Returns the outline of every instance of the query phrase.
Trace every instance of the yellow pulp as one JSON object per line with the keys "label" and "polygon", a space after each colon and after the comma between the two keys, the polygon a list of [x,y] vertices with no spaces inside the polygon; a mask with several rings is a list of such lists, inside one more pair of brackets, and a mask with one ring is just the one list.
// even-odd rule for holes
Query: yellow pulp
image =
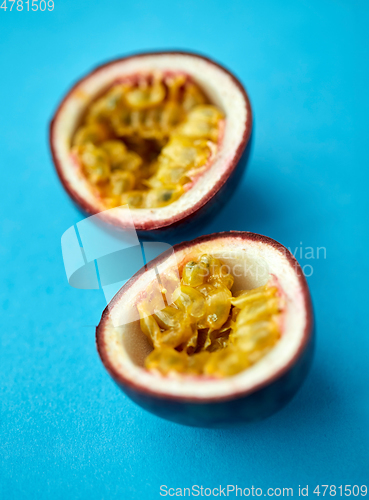
{"label": "yellow pulp", "polygon": [[256,289],[239,291],[233,294],[230,290],[233,286],[234,278],[222,261],[205,253],[198,260],[187,262],[183,269],[180,284],[173,292],[173,304],[163,306],[163,293],[148,289],[146,298],[138,304],[141,329],[154,347],[153,351],[146,357],[145,364],[146,369],[155,369],[164,374],[171,372],[218,377],[232,376],[248,368],[266,354],[276,343],[280,337],[278,317],[281,312],[280,301],[277,288],[267,284]]}
{"label": "yellow pulp", "polygon": [[207,167],[217,151],[221,123],[224,117],[218,108],[210,104],[199,87],[183,75],[156,75],[139,76],[138,79],[116,84],[102,96],[91,104],[73,139],[72,152],[95,194],[100,197],[108,208],[127,204],[132,208],[153,208],[165,206],[175,201],[188,189],[195,178]]}

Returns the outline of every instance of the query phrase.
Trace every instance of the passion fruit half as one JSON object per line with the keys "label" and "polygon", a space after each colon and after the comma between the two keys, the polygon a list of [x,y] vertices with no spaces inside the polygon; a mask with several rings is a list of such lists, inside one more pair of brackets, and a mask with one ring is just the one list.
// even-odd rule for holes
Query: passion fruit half
{"label": "passion fruit half", "polygon": [[130,398],[147,410],[159,416],[186,425],[212,427],[247,422],[268,416],[281,408],[293,397],[305,378],[312,359],[314,340],[312,305],[306,280],[300,267],[293,255],[281,244],[267,237],[254,233],[233,231],[203,236],[192,241],[175,245],[173,254],[166,252],[151,262],[132,277],[120,290],[105,310],[96,331],[97,348],[105,367],[119,386]]}
{"label": "passion fruit half", "polygon": [[99,67],[77,82],[63,100],[55,114],[50,126],[50,144],[56,170],[66,191],[78,206],[87,214],[97,214],[114,207],[129,206],[130,210],[121,209],[105,221],[122,228],[131,227],[132,221],[141,236],[168,233],[180,225],[182,230],[185,223],[202,222],[214,207],[223,205],[235,188],[246,165],[250,149],[252,117],[249,99],[241,83],[228,71],[217,63],[196,54],[180,52],[142,53],[113,61]]}

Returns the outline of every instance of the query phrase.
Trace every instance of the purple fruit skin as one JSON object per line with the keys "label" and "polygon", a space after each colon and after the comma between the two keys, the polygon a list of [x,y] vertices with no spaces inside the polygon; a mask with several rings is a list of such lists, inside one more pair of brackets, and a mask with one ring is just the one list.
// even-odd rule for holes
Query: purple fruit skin
{"label": "purple fruit skin", "polygon": [[183,402],[157,397],[131,389],[116,382],[119,387],[136,403],[144,409],[164,419],[180,424],[188,426],[210,428],[224,428],[260,420],[270,416],[284,407],[294,396],[306,378],[312,363],[315,341],[315,332],[314,327],[309,340],[301,354],[284,374],[269,384],[249,394],[239,398],[216,402]]}

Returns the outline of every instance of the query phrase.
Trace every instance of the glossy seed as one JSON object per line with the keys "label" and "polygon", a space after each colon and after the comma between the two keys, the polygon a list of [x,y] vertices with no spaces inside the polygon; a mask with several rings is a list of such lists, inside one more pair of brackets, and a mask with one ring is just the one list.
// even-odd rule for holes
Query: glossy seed
{"label": "glossy seed", "polygon": [[[252,290],[239,290],[232,296],[233,277],[229,269],[222,260],[204,253],[198,258],[189,260],[182,269],[181,281],[171,295],[173,302],[170,306],[155,307],[151,322],[147,317],[147,312],[154,301],[150,288],[147,292],[148,298],[140,304],[141,328],[154,345],[154,351],[146,358],[145,368],[158,370],[164,375],[173,372],[190,375],[202,375],[219,378],[237,375],[257,362],[271,350],[280,338],[279,323],[278,317],[281,312],[281,307],[278,288],[268,284]],[[147,311],[145,316],[141,310]]]}
{"label": "glossy seed", "polygon": [[206,268],[199,262],[193,261],[188,261],[184,267],[182,273],[182,280],[184,284],[192,287],[196,287],[202,284],[206,281],[208,276],[208,272]]}
{"label": "glossy seed", "polygon": [[85,171],[89,177],[90,181],[94,184],[104,181],[108,179],[110,174],[110,167],[108,158],[104,150],[100,148],[95,146],[91,143],[79,147],[78,152],[81,162]]}
{"label": "glossy seed", "polygon": [[76,146],[88,144],[99,144],[109,138],[109,131],[107,127],[103,124],[98,123],[94,123],[82,127],[77,131],[73,142]]}
{"label": "glossy seed", "polygon": [[[224,117],[218,108],[209,104],[201,90],[183,74],[165,76],[159,73],[149,75],[140,75],[136,81],[131,80],[113,85],[106,93],[90,104],[85,117],[75,134],[72,143],[72,152],[80,165],[83,174],[108,208],[128,203],[131,208],[139,209],[164,207],[174,202],[187,191],[181,186],[190,185],[205,169],[216,152],[220,124]],[[115,171],[126,171],[134,174],[134,183],[130,176],[115,175]]]}
{"label": "glossy seed", "polygon": [[173,292],[173,300],[177,307],[183,311],[189,316],[197,320],[201,319],[205,314],[205,299],[202,293],[190,286],[182,285]]}
{"label": "glossy seed", "polygon": [[179,352],[172,348],[164,347],[160,347],[162,348],[155,349],[149,354],[145,360],[145,367],[150,370],[158,370],[165,375],[171,372],[175,372],[184,373],[187,368],[188,362],[185,354]]}
{"label": "glossy seed", "polygon": [[160,338],[161,332],[159,327],[156,321],[153,316],[148,314],[148,309],[144,303],[138,304],[138,310],[140,317],[140,325],[141,329],[146,336],[154,347],[160,347]]}
{"label": "glossy seed", "polygon": [[176,187],[171,187],[167,187],[159,188],[148,190],[145,201],[145,206],[148,208],[156,208],[165,206],[173,202],[180,197],[183,191],[180,186]]}
{"label": "glossy seed", "polygon": [[190,321],[187,319],[183,321],[183,322],[165,330],[160,334],[160,345],[170,347],[178,347],[187,342],[192,338],[194,333],[194,329]]}
{"label": "glossy seed", "polygon": [[167,328],[179,326],[180,324],[184,322],[185,316],[182,311],[170,306],[162,308],[155,311],[154,317],[161,328]]}
{"label": "glossy seed", "polygon": [[122,194],[133,189],[135,184],[135,179],[134,175],[130,172],[122,171],[117,171],[112,173],[110,177],[111,189],[113,195],[117,196]]}

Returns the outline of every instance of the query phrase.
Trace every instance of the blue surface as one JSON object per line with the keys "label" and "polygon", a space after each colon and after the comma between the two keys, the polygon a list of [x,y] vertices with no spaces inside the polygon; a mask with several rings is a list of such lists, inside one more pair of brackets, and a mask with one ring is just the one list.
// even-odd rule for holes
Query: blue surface
{"label": "blue surface", "polygon": [[[1,380],[0,499],[159,499],[159,485],[175,487],[234,485],[245,487],[294,487],[296,497],[298,485],[335,484],[361,484],[369,481],[369,405],[367,277],[368,273],[368,33],[368,3],[351,0],[188,2],[97,2],[57,0],[54,12],[0,12],[1,106],[0,138],[1,192],[1,289],[2,323],[0,358]],[[96,64],[134,50],[180,48],[204,52],[229,67],[244,82],[250,94],[255,115],[255,144],[249,170],[236,195],[221,214],[217,215],[206,232],[234,229],[265,233],[295,250],[302,265],[314,265],[309,281],[315,307],[318,330],[317,350],[313,368],[299,395],[283,411],[268,420],[240,429],[217,431],[186,428],[158,419],[135,406],[118,390],[101,365],[94,346],[94,327],[105,304],[101,291],[81,291],[67,286],[60,245],[61,233],[82,218],[64,192],[54,172],[47,143],[47,124],[58,102],[73,81]],[[326,247],[326,259],[300,258],[300,247]]]}

